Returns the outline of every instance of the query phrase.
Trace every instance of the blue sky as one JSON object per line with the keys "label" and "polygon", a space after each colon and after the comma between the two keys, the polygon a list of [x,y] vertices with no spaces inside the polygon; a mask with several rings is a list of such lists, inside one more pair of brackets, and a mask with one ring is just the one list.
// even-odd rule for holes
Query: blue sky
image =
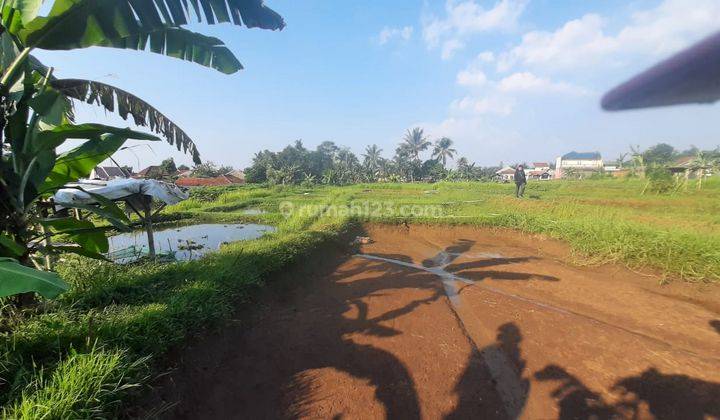
{"label": "blue sky", "polygon": [[[247,69],[230,76],[190,63],[153,54],[100,48],[68,52],[37,52],[46,64],[55,66],[58,77],[90,78],[121,87],[143,97],[179,124],[194,139],[204,159],[241,168],[247,167],[256,151],[263,149],[278,150],[299,138],[310,148],[328,139],[360,153],[367,144],[378,144],[389,158],[408,127],[423,126],[433,139],[444,135],[453,139],[460,154],[483,165],[523,161],[547,161],[572,150],[601,152],[606,160],[613,159],[633,145],[647,146],[663,141],[682,149],[691,145],[713,149],[720,143],[717,106],[687,106],[609,114],[599,109],[599,96],[613,86],[664,57],[720,29],[720,0],[561,1],[557,0],[372,0],[360,1],[311,0],[266,0],[288,23],[281,33],[223,25],[190,27],[223,39]],[[142,168],[172,155],[179,164],[191,161],[166,143],[154,143],[117,154],[119,162]],[[92,107],[81,107],[79,119],[128,126],[125,122]]]}

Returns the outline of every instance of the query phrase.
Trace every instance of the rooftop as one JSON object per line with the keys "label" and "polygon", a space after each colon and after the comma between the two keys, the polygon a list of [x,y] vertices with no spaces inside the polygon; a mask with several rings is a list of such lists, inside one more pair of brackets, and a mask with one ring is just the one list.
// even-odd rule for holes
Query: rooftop
{"label": "rooftop", "polygon": [[573,151],[562,156],[562,160],[602,160],[600,152],[577,152]]}

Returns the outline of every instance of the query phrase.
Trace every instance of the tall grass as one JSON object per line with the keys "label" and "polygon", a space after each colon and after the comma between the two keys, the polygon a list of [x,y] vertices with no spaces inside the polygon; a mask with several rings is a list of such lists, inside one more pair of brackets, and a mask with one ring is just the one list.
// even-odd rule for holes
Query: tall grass
{"label": "tall grass", "polygon": [[139,385],[128,378],[128,372],[134,376],[145,367],[146,359],[140,358],[129,361],[125,352],[117,350],[105,350],[93,348],[87,353],[80,353],[72,351],[63,359],[49,375],[41,367],[36,373],[33,379],[22,392],[21,399],[2,409],[3,418],[25,419],[90,418],[109,414],[120,405],[119,397],[128,390]]}

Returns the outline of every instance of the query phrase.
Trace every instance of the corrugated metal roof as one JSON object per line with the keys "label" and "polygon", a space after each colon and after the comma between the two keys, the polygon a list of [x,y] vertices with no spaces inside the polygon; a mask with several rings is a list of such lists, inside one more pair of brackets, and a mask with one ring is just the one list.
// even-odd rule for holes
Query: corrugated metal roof
{"label": "corrugated metal roof", "polygon": [[562,160],[601,160],[601,154],[598,152],[577,152],[573,151],[562,156]]}

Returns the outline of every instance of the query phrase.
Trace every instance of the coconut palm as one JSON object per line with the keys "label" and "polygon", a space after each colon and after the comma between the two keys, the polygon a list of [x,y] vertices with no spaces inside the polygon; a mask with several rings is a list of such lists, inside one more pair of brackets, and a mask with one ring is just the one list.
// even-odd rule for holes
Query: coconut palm
{"label": "coconut palm", "polygon": [[364,159],[364,163],[367,167],[372,169],[377,167],[381,158],[381,154],[382,150],[377,145],[373,144],[372,146],[367,146],[365,150],[365,154],[362,155]]}
{"label": "coconut palm", "polygon": [[470,164],[468,159],[466,157],[462,157],[457,160],[457,167],[458,177],[465,180],[470,180],[473,178],[473,174],[475,167],[475,163]]}
{"label": "coconut palm", "polygon": [[404,143],[411,155],[415,160],[420,160],[420,153],[428,149],[431,144],[426,137],[422,128],[416,127],[411,130],[407,130],[406,134],[403,139]]}
{"label": "coconut palm", "polygon": [[444,137],[436,141],[434,148],[432,157],[442,163],[445,168],[448,158],[452,159],[457,152],[456,149],[452,148],[453,142],[450,138]]}
{"label": "coconut palm", "polygon": [[[160,140],[155,136],[131,130],[97,124],[74,124],[73,100],[82,101],[98,105],[127,119],[130,115],[137,126],[145,126],[191,156],[196,163],[200,163],[199,153],[190,137],[168,118],[146,102],[128,92],[100,82],[76,79],[57,79],[52,68],[43,64],[31,54],[35,49],[68,50],[92,47],[107,47],[151,52],[196,63],[229,74],[242,69],[242,65],[221,40],[184,29],[191,19],[211,24],[224,22],[268,29],[283,29],[284,20],[258,0],[55,0],[45,16],[38,16],[44,0],[2,0],[0,23],[0,139],[3,146],[0,153],[0,246],[0,296],[33,291],[52,297],[67,287],[55,274],[34,272],[28,266],[36,265],[32,255],[38,253],[46,255],[68,251],[98,258],[108,249],[105,228],[97,228],[87,220],[78,221],[70,218],[49,219],[45,208],[37,205],[65,183],[87,176],[93,168],[123,146],[127,139]],[[126,228],[128,220],[114,204],[97,196],[100,206],[87,208],[110,221],[117,228]],[[74,245],[54,247],[36,239],[59,234]],[[76,148],[59,155],[55,150],[69,139],[87,140]]]}
{"label": "coconut palm", "polygon": [[410,180],[414,181],[415,172],[421,167],[420,158],[420,153],[428,149],[431,144],[426,137],[422,128],[416,127],[411,130],[407,130],[402,143],[398,150],[405,154],[409,155],[412,159],[409,170],[410,176]]}

